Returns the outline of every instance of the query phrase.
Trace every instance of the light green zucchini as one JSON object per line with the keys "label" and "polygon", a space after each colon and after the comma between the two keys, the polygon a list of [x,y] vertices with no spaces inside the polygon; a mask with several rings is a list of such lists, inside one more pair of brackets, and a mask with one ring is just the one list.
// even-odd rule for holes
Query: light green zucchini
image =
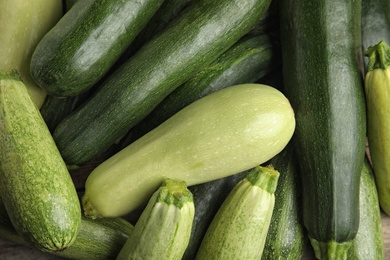
{"label": "light green zucchini", "polygon": [[81,220],[81,212],[79,198],[67,168],[44,121],[29,94],[27,89],[16,72],[9,72],[0,71],[0,194],[15,229],[28,243],[43,251],[63,251],[73,243],[78,232]]}
{"label": "light green zucchini", "polygon": [[36,0],[32,1],[18,0],[0,0],[0,23],[2,27],[0,35],[0,70],[10,70],[17,69],[19,72],[35,104],[40,108],[45,100],[46,92],[35,83],[30,74],[30,62],[32,54],[36,46],[43,36],[56,24],[63,14],[63,4],[61,0]]}
{"label": "light green zucchini", "polygon": [[188,244],[190,239],[191,229],[195,212],[192,193],[188,190],[185,182],[165,179],[157,191],[153,194],[139,219],[135,225],[134,230],[118,255],[116,260],[135,259],[181,259]]}
{"label": "light green zucchini", "polygon": [[92,217],[107,216],[120,216],[128,213],[143,205],[160,184],[164,177],[183,180],[190,186],[224,177],[247,170],[267,161],[278,153],[284,148],[291,138],[295,128],[295,122],[294,113],[289,102],[281,92],[269,86],[258,84],[243,84],[225,88],[199,99],[183,109],[159,126],[108,159],[93,170],[87,179],[83,199],[83,205],[85,214]]}
{"label": "light green zucchini", "polygon": [[197,254],[196,259],[202,260],[205,259],[260,259],[262,255],[273,212],[275,200],[274,194],[280,173],[271,166],[258,166],[253,169],[243,180],[238,183],[225,200],[211,222],[203,239]]}

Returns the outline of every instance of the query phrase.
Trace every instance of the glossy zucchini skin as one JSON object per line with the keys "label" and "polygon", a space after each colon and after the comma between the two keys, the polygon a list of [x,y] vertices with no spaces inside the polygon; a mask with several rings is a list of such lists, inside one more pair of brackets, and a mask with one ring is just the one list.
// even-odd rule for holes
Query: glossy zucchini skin
{"label": "glossy zucchini skin", "polygon": [[359,190],[360,176],[365,154],[366,128],[365,102],[362,76],[363,66],[361,44],[361,0],[348,1],[326,0],[321,2],[302,0],[295,1],[283,0],[279,2],[281,11],[280,20],[284,86],[284,92],[289,99],[296,113],[297,125],[294,137],[295,149],[303,185],[303,217],[310,239],[315,246],[320,258],[345,258],[346,252],[357,232],[359,220]]}
{"label": "glossy zucchini skin", "polygon": [[30,69],[33,80],[49,94],[57,97],[74,96],[84,92],[96,84],[119,58],[137,35],[161,5],[162,0],[146,1],[148,0],[133,1],[129,0],[123,1],[89,0],[76,1],[76,2],[47,34],[41,39],[32,56]]}
{"label": "glossy zucchini skin", "polygon": [[302,211],[301,182],[298,171],[297,161],[294,155],[292,143],[290,143],[283,151],[270,160],[269,164],[273,166],[280,174],[277,187],[275,191],[275,205],[262,256],[263,260],[291,259],[289,260],[301,259],[305,251],[308,240],[302,219]]}
{"label": "glossy zucchini skin", "polygon": [[281,151],[290,140],[293,134],[295,126],[294,113],[289,102],[281,92],[269,86],[258,84],[243,84],[225,88],[199,99],[177,113],[161,125],[106,160],[97,167],[89,174],[85,186],[85,193],[83,197],[83,206],[85,215],[92,217],[109,217],[125,215],[145,204],[147,200],[158,187],[164,177],[183,180],[189,186],[229,176],[252,168],[268,160]]}
{"label": "glossy zucchini skin", "polygon": [[216,58],[229,48],[251,29],[266,11],[269,5],[270,0],[253,0],[243,1],[239,0],[213,1],[200,1],[188,8],[163,32],[143,46],[140,51],[111,74],[85,103],[60,124],[54,132],[53,136],[67,164],[80,164],[85,163],[104,151],[117,140],[122,137],[148,114],[169,94],[176,88],[185,82],[191,75]]}
{"label": "glossy zucchini skin", "polygon": [[359,230],[348,253],[348,259],[359,260],[373,259],[378,260],[385,259],[383,234],[381,221],[381,209],[380,211],[377,189],[375,181],[374,173],[368,159],[366,157],[362,170],[360,182],[360,194],[359,192],[360,200],[359,205],[360,213]]}
{"label": "glossy zucchini skin", "polygon": [[17,69],[29,91],[32,98],[37,107],[41,107],[46,97],[46,92],[35,83],[30,74],[30,63],[32,54],[38,43],[42,38],[58,21],[63,16],[62,0],[54,0],[50,1],[42,0],[31,1],[19,0],[2,0],[0,3],[0,23],[4,27],[1,29],[0,44],[0,70],[10,70]]}
{"label": "glossy zucchini skin", "polygon": [[151,130],[173,115],[181,109],[200,98],[218,90],[233,85],[256,82],[276,68],[277,62],[277,58],[276,49],[270,37],[266,34],[245,36],[215,60],[203,68],[165,98],[149,115],[133,128],[131,129],[122,142],[122,148]]}
{"label": "glossy zucchini skin", "polygon": [[[80,226],[80,230],[74,242],[70,247],[63,251],[49,253],[69,259],[82,260],[87,260],[91,259],[100,260],[106,260],[115,259],[120,250],[125,243],[132,232],[134,227],[127,221],[121,218],[116,218],[93,220],[83,217],[82,218]],[[0,196],[0,236],[18,244],[31,247],[16,231],[8,215]]]}
{"label": "glossy zucchini skin", "polygon": [[6,72],[0,71],[0,125],[0,193],[10,218],[16,230],[27,242],[43,251],[58,251],[65,250],[73,243],[78,232],[81,220],[80,202],[73,183],[67,168],[44,121],[29,94],[26,87],[15,72]]}

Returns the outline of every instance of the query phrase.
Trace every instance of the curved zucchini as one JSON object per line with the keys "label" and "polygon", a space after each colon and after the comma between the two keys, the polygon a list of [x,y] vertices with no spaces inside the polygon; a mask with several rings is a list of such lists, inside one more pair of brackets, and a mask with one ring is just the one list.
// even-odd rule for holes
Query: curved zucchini
{"label": "curved zucchini", "polygon": [[370,259],[381,260],[385,259],[384,250],[384,243],[382,231],[381,217],[377,189],[373,172],[368,159],[366,158],[361,174],[360,185],[360,200],[359,204],[360,212],[359,230],[348,253],[348,259],[359,260],[365,260]]}
{"label": "curved zucchini", "polygon": [[186,81],[191,75],[216,58],[229,48],[251,29],[267,10],[270,0],[227,0],[225,1],[198,1],[184,12],[163,32],[143,46],[140,51],[111,74],[85,103],[58,126],[53,135],[64,159],[70,165],[78,165],[89,161],[106,150],[116,141],[124,136],[128,131],[148,114],[171,92]]}
{"label": "curved zucchini", "polygon": [[28,242],[43,251],[61,251],[69,247],[74,241],[79,229],[81,218],[80,202],[70,175],[64,162],[44,121],[29,95],[27,89],[16,72],[9,73],[0,71],[0,123],[0,147],[0,193],[10,218],[17,232]]}
{"label": "curved zucchini", "polygon": [[269,36],[265,34],[244,37],[211,63],[203,68],[182,85],[177,88],[162,101],[158,105],[149,115],[132,129],[129,132],[122,142],[122,148],[151,130],[173,115],[181,109],[198,99],[211,93],[223,88],[234,85],[255,82],[270,72],[276,67],[275,56],[275,49]]}
{"label": "curved zucchini", "polygon": [[118,260],[133,259],[181,259],[188,244],[190,239],[191,229],[195,211],[192,194],[187,188],[186,182],[172,180],[167,177],[162,183],[158,190],[153,194],[134,227],[134,231],[120,251],[116,259]]}
{"label": "curved zucchini", "polygon": [[[80,260],[87,260],[91,259],[98,260],[107,260],[114,259],[118,254],[132,232],[134,228],[129,222],[121,218],[115,218],[92,220],[88,218],[82,217],[80,226],[80,230],[74,242],[70,247],[63,251],[49,253],[69,259]],[[30,246],[15,230],[0,197],[0,236],[18,244],[26,246]]]}
{"label": "curved zucchini", "polygon": [[0,3],[0,23],[2,27],[0,39],[0,70],[7,71],[17,69],[21,76],[34,102],[39,109],[42,105],[46,96],[46,92],[35,83],[30,74],[30,62],[32,54],[38,43],[41,39],[58,21],[63,15],[62,0],[38,0],[34,1],[16,0],[2,0]]}
{"label": "curved zucchini", "polygon": [[182,258],[183,259],[193,260],[195,257],[206,231],[216,213],[228,195],[239,181],[240,181],[249,173],[246,171],[244,172],[235,174],[231,176],[200,184],[189,187],[189,189],[194,196],[195,214],[191,232],[191,236],[190,241]]}
{"label": "curved zucchini", "polygon": [[301,189],[301,185],[292,143],[290,143],[284,150],[273,158],[269,162],[280,174],[278,181],[278,185],[275,191],[275,202],[274,209],[263,252],[262,259],[266,260],[281,259],[291,260],[302,259],[307,243],[307,235],[302,220]]}
{"label": "curved zucchini", "polygon": [[58,22],[41,40],[34,51],[31,60],[31,75],[35,82],[45,90],[48,94],[59,97],[79,95],[95,85],[119,58],[160,6],[163,0],[146,1],[148,0],[128,1],[82,0],[75,3]]}
{"label": "curved zucchini", "polygon": [[83,200],[84,211],[87,216],[95,217],[102,216],[120,216],[128,213],[144,204],[165,177],[183,180],[190,186],[224,177],[250,169],[270,159],[282,150],[290,140],[294,131],[295,125],[294,113],[288,101],[281,92],[269,86],[258,84],[244,84],[225,88],[199,99],[177,113],[158,127],[131,144],[96,167],[87,178]]}
{"label": "curved zucchini", "polygon": [[348,249],[357,233],[359,220],[359,190],[360,176],[365,154],[366,134],[366,117],[363,81],[363,59],[361,47],[361,0],[350,1],[328,0],[319,2],[314,0],[279,0],[281,13],[280,18],[284,92],[291,102],[296,114],[297,126],[294,136],[295,149],[301,177],[303,181],[303,217],[305,226],[318,258],[323,259],[345,259]]}
{"label": "curved zucchini", "polygon": [[390,141],[390,122],[389,118],[390,108],[390,95],[389,91],[390,87],[390,48],[385,41],[381,41],[374,46],[368,49],[365,53],[369,58],[365,80],[365,88],[367,107],[367,130],[370,156],[372,163],[378,189],[379,200],[382,210],[388,215],[390,215],[390,167],[389,163],[390,157],[390,148],[388,144]]}
{"label": "curved zucchini", "polygon": [[246,177],[235,186],[223,203],[214,217],[203,239],[197,254],[196,259],[260,259],[262,255],[274,208],[275,198],[274,194],[280,173],[271,166],[266,167],[258,166],[248,173]]}

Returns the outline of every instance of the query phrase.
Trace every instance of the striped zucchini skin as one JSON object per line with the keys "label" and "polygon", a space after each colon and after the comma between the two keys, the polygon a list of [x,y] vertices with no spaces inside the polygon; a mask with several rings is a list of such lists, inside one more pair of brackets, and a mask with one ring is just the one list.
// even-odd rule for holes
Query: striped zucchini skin
{"label": "striped zucchini skin", "polygon": [[35,82],[45,90],[48,94],[59,97],[68,96],[74,96],[82,93],[94,86],[109,70],[119,58],[160,6],[163,0],[142,0],[134,1],[130,0],[118,1],[96,0],[82,0],[75,3],[58,22],[41,40],[34,51],[31,60],[31,75]]}
{"label": "striped zucchini skin", "polygon": [[15,72],[11,73],[0,72],[0,123],[0,140],[1,144],[0,155],[0,188],[1,196],[10,218],[17,232],[29,243],[44,251],[58,251],[66,249],[73,243],[78,232],[81,220],[81,213],[80,204],[76,190],[66,166],[37,108],[34,104],[29,95],[26,87]]}
{"label": "striped zucchini skin", "polygon": [[368,159],[366,157],[362,170],[360,182],[360,203],[359,201],[360,214],[359,229],[357,234],[348,253],[348,259],[357,260],[365,260],[370,259],[381,260],[385,259],[383,234],[381,220],[381,213],[376,185],[373,171]]}
{"label": "striped zucchini skin", "polygon": [[116,141],[123,136],[135,125],[154,109],[167,95],[184,82],[194,73],[223,53],[249,31],[264,14],[270,4],[270,0],[232,0],[218,1],[204,0],[198,2],[185,10],[167,29],[142,47],[134,56],[121,66],[102,83],[97,91],[82,106],[59,125],[53,134],[60,151],[67,164],[81,164],[86,162],[105,151]]}
{"label": "striped zucchini skin", "polygon": [[347,250],[357,233],[359,220],[359,190],[360,176],[365,154],[366,134],[366,116],[363,83],[363,59],[361,47],[361,0],[348,1],[330,0],[321,1],[305,0],[281,0],[280,5],[281,13],[280,17],[284,87],[284,91],[295,111],[297,122],[297,126],[294,136],[295,149],[303,185],[303,219],[311,241],[318,253],[317,257],[329,258],[334,257],[345,258]]}

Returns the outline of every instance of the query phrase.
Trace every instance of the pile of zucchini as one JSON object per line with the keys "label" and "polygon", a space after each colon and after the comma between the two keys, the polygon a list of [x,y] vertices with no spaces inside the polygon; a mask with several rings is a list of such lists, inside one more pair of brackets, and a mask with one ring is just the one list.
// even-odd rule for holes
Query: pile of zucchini
{"label": "pile of zucchini", "polygon": [[221,0],[126,0],[120,1],[90,0],[76,1],[58,0],[44,1],[0,0],[0,17],[4,30],[0,35],[0,205],[0,237],[59,259],[299,259],[303,258],[385,260],[380,214],[390,215],[390,127],[388,116],[390,112],[390,16],[386,11],[389,4],[383,0]]}

